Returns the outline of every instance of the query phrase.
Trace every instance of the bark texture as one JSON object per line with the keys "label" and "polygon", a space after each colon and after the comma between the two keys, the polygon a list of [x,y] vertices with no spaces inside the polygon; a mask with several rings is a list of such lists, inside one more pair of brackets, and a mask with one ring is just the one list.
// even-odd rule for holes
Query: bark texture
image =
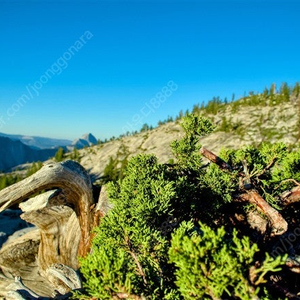
{"label": "bark texture", "polygon": [[[0,212],[12,206],[19,205],[23,212],[21,218],[34,226],[33,230],[3,245],[0,251],[0,289],[8,289],[4,296],[11,297],[16,293],[20,295],[30,293],[34,300],[35,295],[51,298],[58,294],[64,295],[73,289],[80,288],[81,284],[77,271],[79,267],[78,256],[84,256],[89,252],[91,243],[91,233],[94,223],[94,203],[92,185],[89,176],[82,166],[72,160],[61,163],[54,163],[48,164],[31,176],[19,182],[0,191]],[[41,192],[45,192],[37,196],[29,198]]]}

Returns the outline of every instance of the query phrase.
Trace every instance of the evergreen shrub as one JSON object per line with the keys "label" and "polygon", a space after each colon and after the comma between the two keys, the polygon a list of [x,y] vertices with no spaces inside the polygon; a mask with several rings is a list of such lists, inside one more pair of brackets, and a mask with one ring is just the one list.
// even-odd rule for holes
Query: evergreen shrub
{"label": "evergreen shrub", "polygon": [[215,128],[207,118],[188,113],[181,121],[186,136],[171,143],[175,158],[171,164],[161,164],[154,155],[139,154],[129,160],[122,179],[108,183],[108,195],[114,207],[100,220],[100,225],[96,228],[91,251],[86,257],[80,259],[81,272],[84,279],[84,290],[74,293],[75,299],[165,299],[169,300],[190,299],[279,299],[270,284],[270,277],[277,273],[285,272],[284,267],[286,256],[271,256],[272,238],[255,232],[244,224],[240,228],[233,220],[236,212],[246,215],[250,204],[242,204],[234,201],[237,194],[245,192],[248,185],[266,199],[271,207],[280,209],[279,195],[288,188],[295,186],[295,180],[300,180],[300,152],[290,152],[284,144],[263,144],[260,148],[246,147],[239,150],[222,149],[220,155],[231,167],[230,171],[219,168],[217,164],[204,162],[199,153],[201,147],[199,140]]}

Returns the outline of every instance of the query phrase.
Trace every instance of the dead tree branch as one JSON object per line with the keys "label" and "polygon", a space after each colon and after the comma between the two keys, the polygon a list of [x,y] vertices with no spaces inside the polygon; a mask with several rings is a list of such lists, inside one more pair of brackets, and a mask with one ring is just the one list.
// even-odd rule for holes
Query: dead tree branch
{"label": "dead tree branch", "polygon": [[[261,212],[268,218],[272,231],[272,235],[280,235],[287,231],[288,225],[286,221],[278,211],[272,207],[259,195],[257,191],[251,188],[251,184],[247,167],[246,162],[243,162],[244,170],[245,173],[243,175],[246,179],[246,185],[244,178],[241,178],[241,183],[242,181],[245,188],[245,184],[250,190],[243,189],[247,191],[237,193],[233,198],[234,201],[240,201],[247,202],[252,204]],[[223,170],[232,171],[232,167],[227,163],[216,155],[203,147],[199,150],[201,154],[214,163],[215,163]],[[276,159],[273,159],[269,165],[265,168],[263,172],[264,172],[273,165]]]}
{"label": "dead tree branch", "polygon": [[216,155],[210,151],[205,148],[206,147],[201,147],[200,152],[203,156],[212,162],[216,164],[223,170],[233,171],[230,165],[226,163],[226,162]]}

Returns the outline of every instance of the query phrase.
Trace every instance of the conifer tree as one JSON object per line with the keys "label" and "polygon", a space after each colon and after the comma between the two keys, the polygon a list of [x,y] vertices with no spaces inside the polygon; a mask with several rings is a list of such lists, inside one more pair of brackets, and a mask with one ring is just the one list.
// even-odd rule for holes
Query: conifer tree
{"label": "conifer tree", "polygon": [[55,157],[54,157],[57,162],[61,162],[63,160],[65,152],[63,148],[60,147],[57,151],[55,155]]}

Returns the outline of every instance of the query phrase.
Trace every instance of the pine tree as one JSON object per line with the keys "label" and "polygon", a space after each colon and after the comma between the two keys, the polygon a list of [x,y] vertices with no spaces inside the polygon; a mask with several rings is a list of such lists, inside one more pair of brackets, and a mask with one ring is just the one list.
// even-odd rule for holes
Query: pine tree
{"label": "pine tree", "polygon": [[0,181],[0,190],[5,188],[5,187],[9,186],[8,179],[6,175],[2,175],[4,176],[1,176]]}
{"label": "pine tree", "polygon": [[288,83],[283,83],[280,88],[280,93],[282,96],[284,102],[288,102],[290,99],[290,89],[287,84]]}
{"label": "pine tree", "polygon": [[[70,156],[71,159],[77,161],[79,161],[79,152],[76,147],[74,147],[72,152]],[[99,144],[99,139],[97,143]],[[101,142],[100,143],[101,145]]]}
{"label": "pine tree", "polygon": [[63,148],[60,147],[57,151],[54,158],[55,158],[56,162],[61,162],[63,160],[65,152]]}
{"label": "pine tree", "polygon": [[103,174],[104,180],[104,182],[115,181],[118,179],[118,172],[117,167],[118,161],[112,157],[110,157],[109,160],[108,164],[105,166]]}
{"label": "pine tree", "polygon": [[28,177],[35,173],[36,172],[40,169],[41,169],[43,165],[42,162],[38,161],[39,162],[34,162],[31,167],[27,170],[26,175],[26,177]]}

